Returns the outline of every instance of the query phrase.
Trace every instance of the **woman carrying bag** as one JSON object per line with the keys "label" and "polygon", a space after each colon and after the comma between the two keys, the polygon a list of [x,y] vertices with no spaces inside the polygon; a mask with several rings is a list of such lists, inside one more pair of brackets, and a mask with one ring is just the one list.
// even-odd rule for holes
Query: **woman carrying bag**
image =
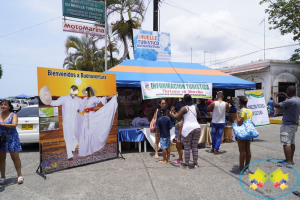
{"label": "woman carrying bag", "polygon": [[[233,128],[237,135],[237,139],[239,150],[240,155],[239,158],[240,165],[238,170],[236,171],[241,172],[245,166],[249,165],[251,158],[251,152],[250,147],[251,139],[252,139],[258,136],[258,134],[256,130],[255,129],[253,122],[251,121],[252,119],[253,114],[251,110],[247,108],[247,104],[248,100],[245,96],[240,96],[239,98],[239,102],[240,108],[236,113],[236,119],[237,123],[233,124]],[[249,174],[249,169],[247,168],[244,173],[245,174]]]}

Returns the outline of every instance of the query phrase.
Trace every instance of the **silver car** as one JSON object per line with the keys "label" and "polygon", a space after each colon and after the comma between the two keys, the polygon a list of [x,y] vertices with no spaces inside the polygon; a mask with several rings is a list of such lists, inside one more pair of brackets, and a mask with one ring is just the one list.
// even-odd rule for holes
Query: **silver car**
{"label": "silver car", "polygon": [[39,143],[39,114],[38,105],[33,105],[25,108],[24,108],[17,113],[18,119],[17,130],[19,134],[20,142],[23,143]]}

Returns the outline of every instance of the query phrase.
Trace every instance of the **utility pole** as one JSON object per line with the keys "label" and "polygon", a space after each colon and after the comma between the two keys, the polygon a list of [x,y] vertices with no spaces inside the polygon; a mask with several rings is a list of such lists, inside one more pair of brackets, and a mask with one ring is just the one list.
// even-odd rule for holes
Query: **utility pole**
{"label": "utility pole", "polygon": [[158,31],[158,6],[159,0],[153,0],[153,31]]}
{"label": "utility pole", "polygon": [[265,59],[265,17],[259,25],[263,24],[261,23],[264,22],[264,61]]}
{"label": "utility pole", "polygon": [[105,0],[104,4],[105,8],[105,71],[107,71],[107,36],[108,32],[107,21],[107,4],[106,0]]}
{"label": "utility pole", "polygon": [[[204,51],[204,67],[205,65],[205,54],[208,53],[212,53],[214,52]],[[211,60],[210,61],[211,63]]]}

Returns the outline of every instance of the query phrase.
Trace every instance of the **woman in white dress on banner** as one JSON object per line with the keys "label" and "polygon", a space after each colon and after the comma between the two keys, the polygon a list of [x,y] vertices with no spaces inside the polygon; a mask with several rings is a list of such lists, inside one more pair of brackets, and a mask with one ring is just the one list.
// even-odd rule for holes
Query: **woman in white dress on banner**
{"label": "woman in white dress on banner", "polygon": [[[113,95],[105,97],[95,97],[97,91],[89,85],[81,92],[86,96],[83,101],[79,108],[77,116],[77,124],[76,137],[79,142],[79,156],[86,156],[91,154],[102,149],[105,145],[112,127],[116,110],[118,105],[117,100],[117,96]],[[99,110],[94,112],[94,109],[100,101],[104,106]],[[111,98],[111,99],[107,104],[107,100]]]}

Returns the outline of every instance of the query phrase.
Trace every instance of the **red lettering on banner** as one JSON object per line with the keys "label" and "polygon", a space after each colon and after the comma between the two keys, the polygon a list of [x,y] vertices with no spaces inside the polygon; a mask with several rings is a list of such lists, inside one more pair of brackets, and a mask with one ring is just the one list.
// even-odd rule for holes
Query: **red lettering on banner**
{"label": "red lettering on banner", "polygon": [[157,36],[147,35],[140,34],[139,37],[139,39],[150,40],[157,41]]}
{"label": "red lettering on banner", "polygon": [[64,24],[64,28],[70,28],[70,24]]}

